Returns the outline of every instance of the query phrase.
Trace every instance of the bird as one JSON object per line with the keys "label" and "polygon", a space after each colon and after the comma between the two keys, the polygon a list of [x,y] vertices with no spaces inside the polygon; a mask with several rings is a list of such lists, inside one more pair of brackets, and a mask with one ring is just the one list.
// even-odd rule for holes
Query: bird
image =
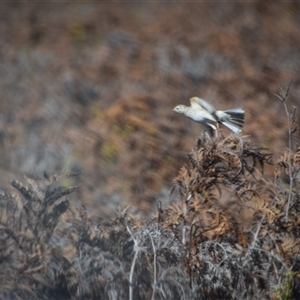
{"label": "bird", "polygon": [[243,126],[244,122],[245,111],[240,107],[222,111],[223,110],[217,110],[210,104],[206,101],[197,97],[193,97],[189,99],[191,106],[182,105],[178,105],[172,110],[178,113],[186,116],[194,121],[205,125],[210,135],[212,136],[218,132],[219,126],[220,123],[224,125],[229,128],[232,132],[236,133],[240,133]]}

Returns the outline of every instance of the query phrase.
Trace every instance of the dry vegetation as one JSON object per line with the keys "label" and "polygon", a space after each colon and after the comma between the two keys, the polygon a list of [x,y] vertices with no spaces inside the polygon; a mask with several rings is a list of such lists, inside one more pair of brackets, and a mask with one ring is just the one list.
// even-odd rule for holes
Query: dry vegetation
{"label": "dry vegetation", "polygon": [[[26,178],[26,185],[12,180],[12,186],[19,192],[19,196],[2,191],[1,199],[0,231],[1,235],[0,262],[1,277],[0,290],[2,299],[237,299],[300,299],[300,235],[299,149],[294,153],[291,148],[275,163],[267,149],[253,145],[246,136],[238,135],[220,136],[212,139],[204,130],[191,153],[187,155],[190,163],[182,167],[174,181],[174,189],[179,190],[180,200],[163,208],[162,202],[158,203],[157,216],[146,221],[127,213],[126,209],[107,220],[89,218],[84,207],[71,208],[70,203],[65,197],[75,190],[77,186],[63,187],[59,183],[75,174],[68,173],[49,176],[46,172],[43,178]],[[263,172],[266,164],[274,166],[274,177],[271,181]],[[288,88],[278,95],[285,105]],[[294,114],[290,114],[289,121],[294,124]]]}
{"label": "dry vegetation", "polygon": [[[0,299],[212,299],[261,299],[300,300],[300,150],[297,145],[298,110],[292,104],[298,105],[300,97],[299,60],[300,42],[299,36],[300,12],[297,2],[280,2],[272,4],[263,1],[245,4],[223,3],[175,4],[65,3],[0,3],[0,69],[3,79],[0,83],[0,168],[1,172],[0,215]],[[204,97],[220,109],[242,105],[246,112],[245,128],[242,135],[228,135],[226,131],[212,139],[196,125],[172,112],[173,107],[193,96]],[[35,172],[44,176],[30,176],[10,182],[16,192],[7,186],[8,178],[19,178],[20,173],[31,174]],[[292,85],[278,90],[279,83],[287,83],[294,77]],[[139,214],[152,212],[147,219]],[[72,172],[57,172],[67,168]]]}

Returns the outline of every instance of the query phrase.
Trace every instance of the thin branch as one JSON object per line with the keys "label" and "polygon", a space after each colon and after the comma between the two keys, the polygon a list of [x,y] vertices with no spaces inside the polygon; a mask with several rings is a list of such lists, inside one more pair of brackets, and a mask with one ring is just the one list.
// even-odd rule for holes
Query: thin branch
{"label": "thin branch", "polygon": [[293,107],[293,109],[292,113],[289,113],[288,108],[286,104],[286,102],[288,98],[289,91],[292,81],[291,79],[286,89],[279,87],[279,95],[275,94],[275,95],[283,104],[286,113],[288,124],[288,163],[289,183],[289,187],[288,198],[285,215],[285,219],[287,222],[288,218],[289,210],[292,199],[293,194],[292,192],[293,186],[293,182],[294,178],[293,177],[291,157],[292,147],[292,134],[297,130],[296,119],[295,114],[296,116],[296,107]]}
{"label": "thin branch", "polygon": [[136,239],[134,238],[132,233],[127,223],[126,225],[127,231],[128,231],[134,242],[135,247],[134,245],[135,254],[132,262],[129,279],[129,300],[133,300],[133,276],[135,267],[138,254],[138,245]]}
{"label": "thin branch", "polygon": [[152,300],[156,299],[154,298],[156,289],[157,282],[157,278],[156,261],[157,259],[155,246],[153,240],[152,236],[151,236],[150,232],[148,232],[151,242],[153,250],[153,273],[154,271],[153,280],[153,288],[151,300]]}

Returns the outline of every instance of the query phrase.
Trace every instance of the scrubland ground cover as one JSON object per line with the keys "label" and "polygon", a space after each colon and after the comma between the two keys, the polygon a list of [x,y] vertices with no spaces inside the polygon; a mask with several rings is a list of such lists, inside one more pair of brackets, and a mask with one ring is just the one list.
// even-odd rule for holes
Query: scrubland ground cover
{"label": "scrubland ground cover", "polygon": [[[0,9],[0,100],[0,185],[3,189],[0,196],[0,297],[4,299],[299,299],[299,174],[298,123],[299,91],[300,11],[298,2],[280,2],[274,3],[164,3],[42,3],[0,2]],[[246,112],[245,126],[241,135],[231,135],[224,129],[216,139],[210,139],[198,125],[172,112],[174,105],[187,103],[191,96],[203,97],[220,109],[242,106]]]}

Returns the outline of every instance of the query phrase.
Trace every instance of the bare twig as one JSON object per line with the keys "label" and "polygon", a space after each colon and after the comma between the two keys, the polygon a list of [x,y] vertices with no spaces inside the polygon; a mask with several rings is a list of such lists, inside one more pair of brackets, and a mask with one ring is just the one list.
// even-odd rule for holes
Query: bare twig
{"label": "bare twig", "polygon": [[153,273],[154,271],[153,280],[153,288],[151,300],[152,300],[156,299],[154,298],[156,289],[157,280],[156,275],[157,277],[156,263],[156,259],[157,259],[156,255],[156,251],[152,236],[151,236],[150,232],[148,232],[151,242],[153,250]]}
{"label": "bare twig", "polygon": [[132,238],[134,242],[134,248],[135,254],[132,263],[129,278],[129,300],[133,300],[133,276],[136,263],[136,262],[138,255],[139,249],[137,241],[134,237],[131,230],[130,229],[127,223],[126,226],[128,232]]}
{"label": "bare twig", "polygon": [[289,189],[288,198],[285,215],[285,219],[287,222],[288,218],[289,210],[292,199],[293,194],[292,192],[293,186],[293,182],[294,178],[293,177],[291,157],[292,147],[292,134],[297,131],[296,118],[296,108],[297,107],[293,106],[293,111],[290,113],[287,106],[286,101],[287,101],[292,80],[291,80],[286,88],[279,87],[279,94],[275,94],[275,95],[283,104],[286,114],[288,122],[288,161],[289,183]]}
{"label": "bare twig", "polygon": [[258,241],[258,236],[263,222],[265,218],[265,215],[263,215],[261,219],[259,224],[258,225],[257,229],[254,235],[253,234],[253,239],[251,245],[249,247],[248,251],[254,248],[256,244]]}

